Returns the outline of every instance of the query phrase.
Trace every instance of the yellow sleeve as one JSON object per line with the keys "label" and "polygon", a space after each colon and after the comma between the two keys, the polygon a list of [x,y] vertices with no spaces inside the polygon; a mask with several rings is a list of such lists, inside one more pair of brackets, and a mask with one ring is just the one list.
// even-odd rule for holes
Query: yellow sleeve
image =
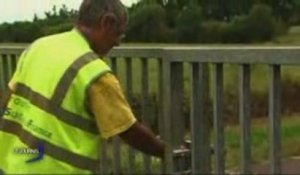
{"label": "yellow sleeve", "polygon": [[121,133],[125,131],[131,127],[136,121],[136,119],[133,114],[131,109],[121,89],[119,82],[115,76],[111,73],[107,73],[102,76],[92,84],[89,90],[89,97],[90,111],[94,114],[98,127],[103,138],[108,138]]}
{"label": "yellow sleeve", "polygon": [[18,59],[17,66],[15,71],[13,75],[8,84],[8,88],[12,91],[14,92],[16,88],[16,82],[18,82],[19,78],[20,73],[21,75],[24,60],[30,48],[30,46],[28,47],[23,51],[21,55]]}
{"label": "yellow sleeve", "polygon": [[12,78],[8,84],[9,89],[13,92],[14,92],[16,88],[16,84],[13,80]]}
{"label": "yellow sleeve", "polygon": [[20,68],[19,70],[20,65],[19,67],[20,62],[21,61],[19,61],[16,69],[12,77],[8,83],[8,88],[12,91],[14,92],[16,88],[16,82],[18,81],[18,77],[20,73]]}
{"label": "yellow sleeve", "polygon": [[16,83],[18,80],[19,71],[17,68],[12,77],[8,83],[8,88],[13,92],[15,92],[16,88]]}

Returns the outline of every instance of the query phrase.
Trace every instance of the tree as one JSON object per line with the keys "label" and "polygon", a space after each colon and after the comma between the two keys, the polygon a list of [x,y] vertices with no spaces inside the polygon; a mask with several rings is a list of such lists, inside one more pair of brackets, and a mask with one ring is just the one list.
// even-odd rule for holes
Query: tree
{"label": "tree", "polygon": [[156,4],[152,4],[150,5],[145,5],[137,9],[130,14],[130,19],[127,32],[126,33],[126,37],[127,35],[129,41],[142,42],[154,42],[165,41],[168,36],[169,29],[168,28],[166,24],[166,13],[164,9],[161,5]]}
{"label": "tree", "polygon": [[52,11],[45,12],[46,18],[42,19],[38,18],[36,14],[34,16],[32,22],[23,22],[5,23],[0,26],[0,42],[31,42],[39,37],[63,31],[70,30],[73,26],[72,22],[77,15],[77,11],[68,9],[65,4],[57,10],[56,6],[53,6]]}
{"label": "tree", "polygon": [[186,7],[179,13],[179,14],[176,19],[176,28],[177,40],[180,42],[186,42],[190,43],[191,42],[195,42],[199,41],[199,35],[201,27],[202,15],[202,11],[200,7],[201,6],[194,5],[190,5]]}

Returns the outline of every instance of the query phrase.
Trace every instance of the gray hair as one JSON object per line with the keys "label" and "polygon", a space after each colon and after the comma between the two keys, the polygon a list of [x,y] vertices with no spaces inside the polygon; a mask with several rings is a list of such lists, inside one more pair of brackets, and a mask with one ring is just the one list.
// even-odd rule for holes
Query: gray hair
{"label": "gray hair", "polygon": [[77,22],[82,23],[87,26],[91,27],[97,24],[97,23],[102,16],[107,13],[112,13],[117,17],[118,23],[123,20],[127,20],[128,16],[128,13],[125,6],[119,1],[121,0],[83,0],[80,7]]}

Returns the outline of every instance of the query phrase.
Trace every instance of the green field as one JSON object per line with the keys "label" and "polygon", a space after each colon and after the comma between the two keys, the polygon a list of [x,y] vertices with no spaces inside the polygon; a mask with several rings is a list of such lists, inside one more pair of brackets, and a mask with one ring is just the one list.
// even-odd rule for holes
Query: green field
{"label": "green field", "polygon": [[[299,138],[300,130],[300,116],[291,116],[283,118],[281,126],[281,130],[282,156],[283,159],[291,157],[300,155],[300,136]],[[268,128],[266,119],[257,119],[252,122],[251,134],[251,138],[252,146],[251,144],[252,154],[252,161],[255,165],[255,163],[260,163],[264,162],[268,160],[269,149]],[[226,159],[226,166],[229,168],[233,168],[240,164],[240,149],[239,144],[240,146],[240,132],[238,126],[228,126],[225,131],[226,135],[225,143],[227,152]]]}
{"label": "green field", "polygon": [[[253,165],[266,162],[268,160],[269,148],[268,128],[266,118],[262,119],[257,119],[252,121],[251,126],[251,161]],[[285,159],[291,157],[300,155],[300,139],[299,135],[300,131],[300,116],[291,116],[283,118],[281,126],[282,132],[281,131],[282,154],[282,158]],[[241,162],[240,158],[240,134],[239,127],[230,125],[226,127],[225,132],[225,148],[226,152],[225,161],[226,169],[233,171],[238,171]],[[121,161],[122,171],[127,172],[128,170],[128,146],[122,143],[121,146]],[[144,167],[143,162],[143,158],[142,153],[136,152],[135,163],[136,173],[142,173]],[[152,157],[152,165],[151,167],[153,172],[158,172],[160,168],[160,160]],[[113,150],[109,148],[108,154],[109,160],[108,164],[112,166],[113,160]],[[189,138],[189,133],[186,137]],[[214,156],[211,157],[214,158]],[[213,167],[213,161],[212,164]]]}
{"label": "green field", "polygon": [[[299,115],[291,113],[291,115],[282,117],[281,133],[282,145],[282,159],[300,155],[300,119]],[[256,119],[252,119],[251,134],[252,163],[255,164],[264,162],[268,160],[268,154],[269,154],[267,117]],[[238,125],[227,125],[225,131],[226,163],[226,169],[238,169],[240,162],[240,133]],[[266,65],[251,65],[251,90],[258,93],[268,93],[268,69]],[[225,91],[231,91],[237,93],[238,67],[234,65],[225,64],[224,69],[224,81]],[[273,42],[263,43],[263,45],[296,45],[300,44],[300,27],[293,27],[287,35],[276,38]],[[300,66],[282,66],[282,76],[284,80],[288,79],[297,84],[300,84]],[[139,59],[133,59],[133,89],[134,93],[139,94],[141,90],[141,64]],[[155,93],[157,89],[157,78],[158,74],[157,69],[157,61],[154,59],[149,62],[148,71],[149,69],[149,78],[150,92]],[[185,94],[189,94],[189,85],[190,81],[189,74],[190,68],[188,63],[184,63],[184,76]],[[124,60],[120,59],[118,69],[118,76],[123,83],[125,79],[125,68]],[[142,170],[142,158],[140,155],[137,159],[138,169]],[[124,167],[126,163],[127,151],[123,148],[123,156],[125,154]],[[158,169],[158,164],[156,159],[154,166],[154,169]],[[138,44],[130,44],[134,46]]]}
{"label": "green field", "polygon": [[[263,92],[267,92],[267,82],[268,74],[267,66],[263,65],[252,65],[251,69],[252,73],[251,75],[252,79],[251,83],[251,87],[254,91]],[[276,45],[300,45],[300,26],[295,26],[290,28],[289,32],[285,35],[274,39],[274,41],[264,43],[254,44],[250,44],[255,46]],[[236,83],[238,79],[238,66],[234,65],[225,64],[224,71],[224,81],[225,89],[233,89],[236,87]],[[132,68],[134,77],[133,80],[133,89],[135,93],[139,93],[141,88],[141,65],[140,60],[136,58],[137,59],[133,59],[133,64]],[[155,59],[150,60],[148,67],[150,90],[151,92],[155,92],[157,88],[157,78],[158,74],[157,69],[157,63]],[[288,77],[294,81],[299,81],[300,75],[300,66],[282,66],[282,74],[284,78]],[[203,45],[195,44],[172,44],[152,43],[148,44],[130,43],[125,43],[124,46],[157,46],[155,47],[164,46],[216,46],[220,46],[220,44]],[[124,81],[126,76],[124,59],[118,59],[118,74],[121,81]],[[189,72],[190,68],[188,63],[184,63],[184,79],[186,87],[186,90],[188,90],[189,82]],[[228,44],[228,46],[241,46],[236,44]]]}
{"label": "green field", "polygon": [[[283,158],[300,155],[300,116],[292,111],[290,116],[284,116],[282,122],[282,154]],[[266,161],[268,158],[268,129],[266,117],[258,119],[252,120],[251,136],[252,144],[251,146],[252,150],[252,162],[257,163]],[[226,159],[226,166],[229,170],[238,167],[240,160],[240,147],[239,149],[240,141],[240,134],[238,125],[227,125],[225,132]],[[268,71],[266,65],[251,65],[251,90],[258,93],[266,94],[268,91]],[[234,65],[225,64],[224,71],[224,81],[225,91],[236,93],[238,92],[237,86],[238,76],[238,67]],[[287,35],[276,38],[274,41],[255,45],[300,45],[300,27],[292,27]],[[156,59],[151,59],[148,66],[149,78],[149,89],[151,93],[157,92],[158,86],[158,65]],[[133,74],[133,90],[134,94],[140,94],[141,90],[141,81],[142,77],[141,72],[141,61],[137,58],[133,58],[133,64],[132,68]],[[283,79],[289,79],[297,84],[300,84],[300,66],[282,66],[282,73]],[[184,64],[184,82],[185,87],[184,89],[185,95],[188,99],[190,92],[190,76],[189,78],[190,65],[187,63]],[[125,90],[125,85],[126,71],[124,59],[118,59],[118,72],[117,74]],[[126,170],[128,148],[122,145],[122,163]],[[136,158],[138,172],[140,172],[142,168],[142,156],[140,155]],[[154,169],[158,169],[158,160],[155,159]],[[25,44],[9,44],[11,46],[22,46]],[[134,44],[126,44],[129,45],[141,45],[136,43]],[[0,44],[0,46],[6,46],[7,44]],[[213,73],[211,70],[210,74],[212,77]],[[159,46],[156,44],[149,44],[152,45]]]}
{"label": "green field", "polygon": [[300,43],[300,26],[294,26],[292,27],[291,27],[286,35],[281,36],[277,38],[272,42],[267,42],[271,44],[290,45],[299,45]]}

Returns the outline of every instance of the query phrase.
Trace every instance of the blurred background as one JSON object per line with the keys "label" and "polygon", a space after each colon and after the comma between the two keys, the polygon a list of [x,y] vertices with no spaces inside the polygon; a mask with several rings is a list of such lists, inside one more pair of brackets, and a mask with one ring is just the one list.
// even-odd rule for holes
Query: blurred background
{"label": "blurred background", "polygon": [[[122,0],[128,9],[130,20],[122,46],[149,46],[162,47],[183,46],[187,47],[216,46],[233,46],[237,47],[244,46],[300,46],[300,0],[134,0]],[[70,30],[73,26],[81,0],[0,0],[0,47],[6,48],[25,47],[34,40],[40,37]],[[281,126],[282,158],[288,158],[300,156],[300,117],[300,66],[283,65],[281,75],[282,97],[282,121]],[[268,136],[268,99],[269,95],[268,82],[268,66],[253,64],[251,68],[251,135],[252,163],[262,163],[268,160],[269,147]],[[132,93],[130,97],[130,102],[137,117],[143,116],[143,106],[148,106],[150,112],[147,116],[148,124],[158,134],[159,109],[161,104],[158,96],[159,80],[159,66],[156,60],[151,60],[142,67],[141,60],[133,58],[129,69],[133,71],[132,84]],[[224,111],[225,125],[226,169],[237,169],[240,163],[240,131],[238,111],[239,96],[237,83],[239,79],[239,65],[224,64]],[[186,63],[185,58],[181,58],[183,63],[183,99],[182,103],[184,122],[184,137],[190,140],[191,93],[190,65]],[[128,65],[125,59],[117,59],[118,70],[115,71],[124,88],[126,88],[127,72]],[[141,91],[143,87],[143,71],[149,74],[149,93],[146,98]],[[212,90],[210,90],[210,102],[205,106],[212,114]],[[0,74],[8,66],[8,62],[3,61],[3,70],[0,65]],[[213,67],[209,65],[209,74],[211,80],[213,75]],[[0,81],[0,86],[6,86],[7,77],[6,81]],[[123,165],[127,163],[127,159],[122,159]],[[121,154],[127,154],[125,148]],[[143,169],[140,164],[137,169]],[[140,163],[141,157],[136,160]],[[147,103],[143,102],[145,98]]]}
{"label": "blurred background", "polygon": [[[296,44],[299,29],[297,26],[300,22],[300,0],[138,0],[123,0],[123,2],[128,8],[130,19],[128,28],[126,34],[125,42],[136,43],[242,43],[283,43]],[[34,0],[1,0],[0,7],[2,13],[0,17],[0,42],[8,42],[25,43],[30,42],[39,37],[71,29],[81,1],[77,0],[70,1],[64,0],[48,0],[44,1]]]}

